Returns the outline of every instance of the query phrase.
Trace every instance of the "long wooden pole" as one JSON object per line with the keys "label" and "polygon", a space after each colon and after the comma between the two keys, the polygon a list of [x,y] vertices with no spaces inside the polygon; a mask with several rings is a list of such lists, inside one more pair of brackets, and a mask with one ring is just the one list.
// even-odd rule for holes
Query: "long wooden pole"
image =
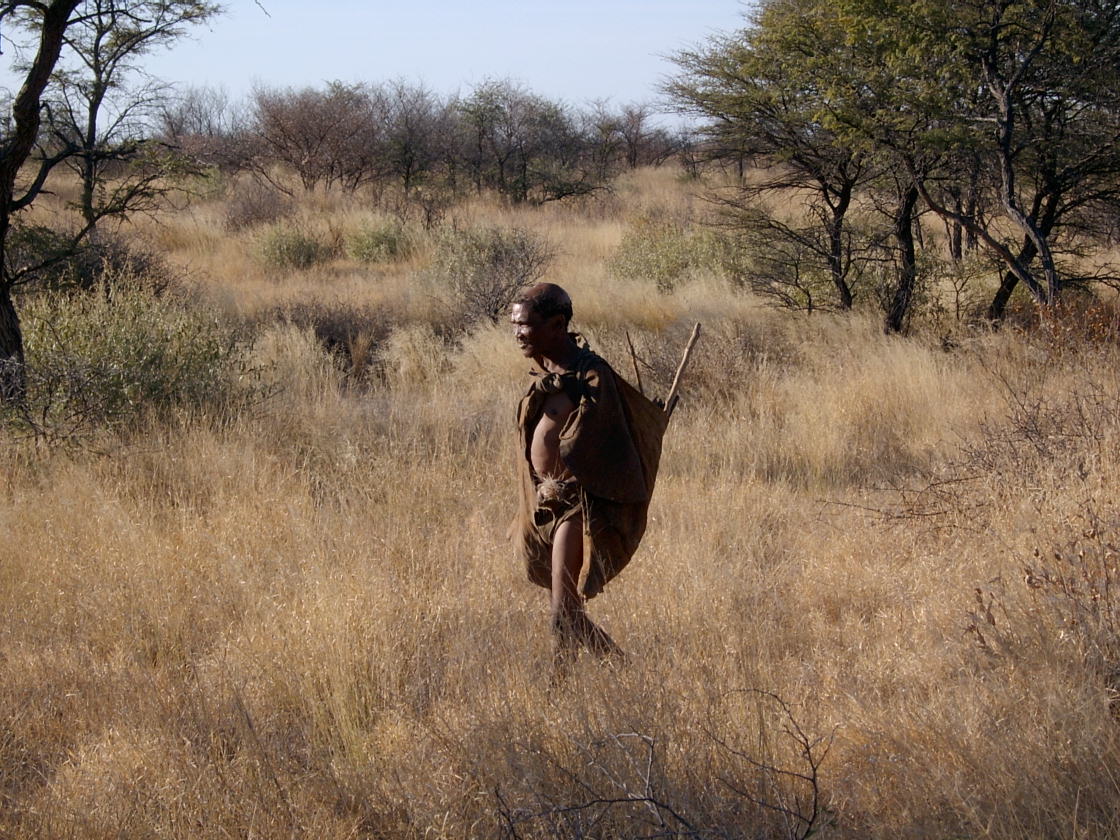
{"label": "long wooden pole", "polygon": [[700,336],[701,330],[701,325],[698,321],[694,327],[685,349],[681,360],[676,371],[669,393],[666,398],[664,410],[667,416],[671,416],[674,410],[679,397],[678,391],[682,376],[690,360],[694,348]]}
{"label": "long wooden pole", "polygon": [[628,331],[625,334],[628,344],[637,385],[640,393],[644,396],[644,392],[638,360],[634,346]]}

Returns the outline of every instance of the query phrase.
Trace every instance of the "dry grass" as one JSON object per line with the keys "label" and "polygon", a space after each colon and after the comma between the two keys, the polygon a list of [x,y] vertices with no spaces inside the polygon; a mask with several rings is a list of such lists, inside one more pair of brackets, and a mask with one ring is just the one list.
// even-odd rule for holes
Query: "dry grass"
{"label": "dry grass", "polygon": [[[951,353],[932,340],[883,338],[872,319],[779,316],[707,279],[662,296],[636,283],[607,285],[602,264],[617,243],[624,213],[655,203],[689,203],[680,183],[662,173],[641,173],[617,191],[616,206],[582,216],[562,208],[510,212],[479,203],[456,211],[545,232],[562,251],[550,277],[569,286],[590,340],[628,374],[625,330],[644,358],[646,389],[662,393],[693,318],[707,329],[668,438],[649,534],[634,564],[589,607],[630,654],[625,668],[605,671],[587,661],[562,687],[549,685],[545,598],[512,563],[504,532],[513,509],[512,414],[526,368],[501,327],[449,333],[411,264],[368,271],[341,260],[313,270],[268,276],[238,235],[219,234],[219,212],[206,204],[169,222],[164,241],[233,317],[256,320],[255,361],[282,391],[254,410],[222,423],[197,418],[135,430],[110,455],[28,454],[13,443],[0,457],[0,837],[802,837],[816,792],[822,837],[1120,837],[1116,696],[1115,593],[1029,584],[1024,567],[1073,581],[1080,555],[1115,571],[1120,474],[1115,347],[1036,335],[961,333]],[[385,333],[369,344],[360,388],[310,326],[266,315],[294,303],[384,312]],[[318,200],[340,230],[363,212]]]}

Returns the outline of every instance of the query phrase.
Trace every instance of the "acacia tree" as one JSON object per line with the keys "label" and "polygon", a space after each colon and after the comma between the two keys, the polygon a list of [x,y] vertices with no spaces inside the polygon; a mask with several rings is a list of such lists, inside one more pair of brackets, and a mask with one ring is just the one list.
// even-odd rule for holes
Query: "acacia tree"
{"label": "acacia tree", "polygon": [[401,80],[394,80],[382,91],[384,131],[384,154],[386,171],[399,180],[405,199],[408,199],[413,189],[433,174],[441,160],[445,158],[444,147],[452,133],[449,127],[451,116],[450,108],[422,84],[411,84]]}
{"label": "acacia tree", "polygon": [[334,80],[322,91],[313,88],[291,89],[256,88],[252,95],[252,129],[263,151],[254,164],[257,174],[285,192],[291,192],[272,175],[272,167],[281,164],[295,171],[304,189],[310,190],[321,184],[331,186],[337,183],[350,191],[381,176],[385,102],[383,94],[364,85],[349,85]]}
{"label": "acacia tree", "polygon": [[[1107,265],[1087,273],[1065,257],[1077,253],[1100,220],[1113,218],[1120,207],[1120,4],[1096,0],[769,0],[754,14],[747,30],[677,59],[686,73],[669,87],[683,107],[708,118],[707,134],[714,154],[746,154],[758,163],[779,164],[782,177],[761,185],[785,191],[820,188],[824,208],[846,208],[849,202],[830,200],[823,181],[805,162],[816,163],[822,150],[841,150],[862,165],[864,174],[881,171],[891,176],[855,182],[889,217],[898,277],[888,308],[887,329],[900,329],[914,295],[916,221],[923,205],[946,222],[953,258],[962,258],[962,237],[988,250],[1006,269],[987,313],[998,320],[1014,287],[1022,283],[1041,307],[1053,305],[1064,287],[1075,281],[1115,279],[1116,269]],[[788,178],[790,172],[811,176],[800,183]],[[886,195],[874,198],[879,183],[886,184]]]}
{"label": "acacia tree", "polygon": [[40,160],[36,171],[29,183],[17,184],[20,172],[31,156],[40,133],[41,119],[41,98],[62,50],[65,33],[81,0],[53,0],[45,2],[6,2],[0,5],[0,23],[20,13],[25,26],[34,20],[38,38],[34,56],[28,65],[22,85],[12,104],[8,130],[0,141],[0,400],[8,401],[22,397],[24,378],[23,367],[24,359],[22,333],[19,318],[12,299],[12,289],[16,279],[9,270],[6,245],[14,214],[29,206],[42,190],[50,170],[59,161],[51,159]]}
{"label": "acacia tree", "polygon": [[596,101],[591,103],[591,109],[581,114],[581,129],[587,140],[591,166],[597,178],[606,179],[614,172],[618,160],[622,155],[625,141],[622,132],[622,117],[610,109],[607,101]]}
{"label": "acacia tree", "polygon": [[[23,67],[23,83],[11,106],[10,130],[0,141],[0,398],[6,401],[22,398],[25,380],[22,330],[12,296],[13,289],[43,266],[13,264],[8,243],[15,215],[29,206],[42,191],[53,168],[75,158],[83,192],[78,204],[83,221],[71,244],[90,233],[105,215],[130,213],[151,197],[150,167],[139,172],[139,182],[125,178],[111,188],[104,183],[108,163],[135,160],[143,150],[132,131],[141,106],[130,106],[127,91],[147,102],[149,87],[130,88],[129,77],[139,70],[136,59],[181,35],[186,24],[199,22],[216,13],[216,5],[178,0],[12,0],[0,3],[0,22],[12,23],[31,37],[30,59]],[[104,108],[112,102],[119,119],[107,118]],[[33,162],[30,173],[24,167]]]}
{"label": "acacia tree", "polygon": [[653,108],[647,103],[629,103],[615,110],[605,101],[592,101],[590,109],[581,115],[582,130],[588,149],[587,153],[597,178],[604,180],[614,175],[623,167],[631,169],[646,165],[660,165],[678,150],[678,143],[667,131],[652,124]]}
{"label": "acacia tree", "polygon": [[623,106],[618,125],[618,130],[625,147],[625,158],[627,166],[632,169],[650,161],[650,152],[659,133],[650,126],[651,108],[647,103],[634,103]]}
{"label": "acacia tree", "polygon": [[213,166],[226,173],[233,173],[245,169],[258,153],[256,139],[249,130],[243,103],[234,103],[224,89],[203,86],[186,88],[160,105],[158,116],[159,136],[174,146],[200,167]]}
{"label": "acacia tree", "polygon": [[[782,0],[764,5],[752,18],[749,27],[734,35],[712,39],[705,48],[681,52],[674,58],[683,73],[665,87],[681,111],[706,119],[703,131],[710,158],[732,158],[757,164],[761,177],[713,195],[734,226],[746,226],[750,242],[767,236],[784,242],[777,252],[797,254],[798,276],[794,288],[804,288],[806,261],[815,255],[834,288],[836,306],[847,310],[853,304],[852,272],[855,262],[848,217],[856,191],[873,174],[869,155],[823,125],[819,117],[827,94],[816,81],[812,64],[801,59],[836,47],[831,28],[822,25],[816,0]],[[811,227],[771,214],[757,198],[776,193],[796,193],[804,202],[806,214],[814,221]],[[788,287],[777,296],[788,300]]]}
{"label": "acacia tree", "polygon": [[[1120,204],[1120,6],[1096,0],[957,0],[950,2],[883,0],[838,0],[836,7],[850,43],[858,44],[869,60],[850,73],[831,77],[837,95],[829,105],[832,123],[888,151],[909,172],[924,203],[945,220],[964,229],[1005,265],[1004,277],[987,311],[991,320],[1000,319],[1012,290],[1021,282],[1042,308],[1056,303],[1064,286],[1082,277],[1060,258],[1102,208],[1113,213]],[[962,173],[975,173],[969,186],[987,185],[991,201],[961,205]],[[998,211],[993,217],[981,212],[986,205]],[[1113,273],[1107,267],[1096,279]]]}
{"label": "acacia tree", "polygon": [[158,115],[160,132],[163,136],[175,140],[186,137],[207,137],[214,138],[230,135],[238,129],[240,118],[224,87],[188,86],[171,99],[165,99],[160,105]]}
{"label": "acacia tree", "polygon": [[588,151],[589,145],[565,106],[536,95],[507,80],[491,80],[481,84],[465,99],[457,102],[464,159],[477,189],[491,188],[516,202],[547,201],[591,192],[599,187]]}
{"label": "acacia tree", "polygon": [[156,141],[150,140],[158,110],[168,96],[167,86],[143,74],[138,63],[145,55],[182,37],[187,26],[200,24],[219,12],[217,5],[197,0],[84,0],[80,16],[67,29],[64,37],[66,65],[56,70],[47,100],[48,145],[66,153],[63,161],[78,176],[80,191],[77,205],[82,221],[79,237],[94,232],[99,221],[107,217],[121,218],[132,212],[153,209],[165,192],[160,183],[182,161]]}

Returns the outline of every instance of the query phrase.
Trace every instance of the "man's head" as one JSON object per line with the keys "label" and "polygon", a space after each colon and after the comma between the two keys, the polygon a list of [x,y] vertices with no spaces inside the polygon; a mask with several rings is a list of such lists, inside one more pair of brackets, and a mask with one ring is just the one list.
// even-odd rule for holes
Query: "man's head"
{"label": "man's head", "polygon": [[515,337],[523,353],[531,358],[550,357],[566,348],[570,340],[568,336],[568,325],[572,316],[572,305],[570,297],[560,286],[550,283],[538,283],[519,294],[512,304],[510,320],[515,329]]}
{"label": "man's head", "polygon": [[572,317],[573,313],[571,298],[561,286],[551,283],[538,283],[523,290],[513,301],[513,305],[524,305],[546,321],[556,314],[563,315],[565,330]]}

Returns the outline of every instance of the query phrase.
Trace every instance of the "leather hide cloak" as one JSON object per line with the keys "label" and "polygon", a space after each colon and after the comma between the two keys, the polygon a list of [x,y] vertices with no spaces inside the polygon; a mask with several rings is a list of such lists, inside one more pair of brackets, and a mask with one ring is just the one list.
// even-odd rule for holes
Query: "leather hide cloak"
{"label": "leather hide cloak", "polygon": [[592,598],[629,563],[645,531],[649,504],[653,493],[667,418],[662,409],[638,392],[597,355],[584,347],[574,370],[561,374],[534,373],[536,379],[518,405],[519,452],[518,465],[520,505],[513,531],[519,557],[525,564],[530,582],[551,588],[551,544],[545,542],[533,525],[538,493],[529,457],[531,439],[548,393],[547,378],[574,377],[566,386],[577,396],[576,407],[560,432],[560,457],[579,484],[584,526],[584,561],[577,589],[586,598]]}

